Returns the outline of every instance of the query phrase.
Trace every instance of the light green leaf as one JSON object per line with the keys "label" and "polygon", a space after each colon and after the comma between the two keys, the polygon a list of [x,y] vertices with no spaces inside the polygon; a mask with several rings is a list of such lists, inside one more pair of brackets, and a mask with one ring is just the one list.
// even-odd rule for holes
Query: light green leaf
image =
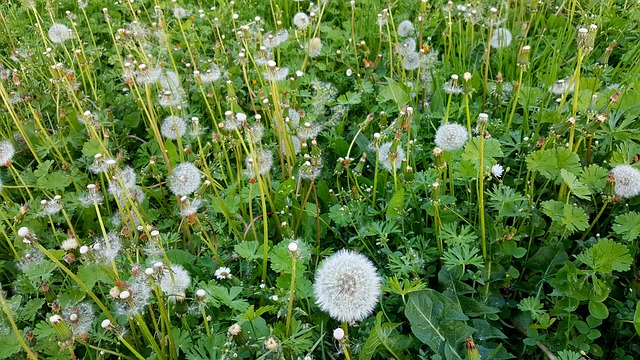
{"label": "light green leaf", "polygon": [[382,89],[379,95],[380,100],[385,101],[394,101],[397,105],[399,111],[403,108],[405,104],[409,103],[410,99],[408,93],[405,89],[406,87],[398,83],[394,80],[390,78],[386,77],[388,85]]}
{"label": "light green leaf", "polygon": [[560,169],[560,175],[564,181],[571,191],[572,194],[581,199],[588,200],[591,192],[587,186],[583,184],[578,180],[577,176],[571,173],[564,169]]}
{"label": "light green leaf", "polygon": [[[485,170],[496,163],[496,158],[500,158],[504,156],[499,140],[494,139],[484,139],[484,164]],[[462,160],[468,161],[472,163],[477,171],[479,169],[479,161],[480,157],[479,142],[480,141],[479,137],[474,137],[465,144],[463,153],[462,154]]]}
{"label": "light green leaf", "polygon": [[241,257],[249,261],[255,260],[256,259],[261,258],[262,254],[259,254],[259,250],[260,244],[256,241],[244,241],[234,246],[234,251]]}
{"label": "light green leaf", "polygon": [[592,193],[597,193],[603,190],[606,185],[608,177],[609,172],[607,170],[596,164],[591,164],[591,165],[583,169],[579,176],[580,182],[587,186]]}
{"label": "light green leaf", "polygon": [[640,301],[638,301],[635,312],[634,317],[634,326],[639,336],[640,334]]}
{"label": "light green leaf", "polygon": [[405,192],[404,188],[400,188],[393,196],[389,202],[387,208],[386,215],[387,219],[394,219],[398,217],[403,210],[404,204],[404,196]]}
{"label": "light green leaf", "polygon": [[640,236],[640,214],[632,211],[618,216],[615,219],[612,228],[614,232],[622,237],[622,239],[628,242],[632,242]]}
{"label": "light green leaf", "polygon": [[625,245],[619,244],[610,239],[602,239],[595,245],[575,257],[589,267],[597,272],[604,273],[610,273],[614,271],[627,271],[630,269],[633,259],[629,253],[629,249]]}

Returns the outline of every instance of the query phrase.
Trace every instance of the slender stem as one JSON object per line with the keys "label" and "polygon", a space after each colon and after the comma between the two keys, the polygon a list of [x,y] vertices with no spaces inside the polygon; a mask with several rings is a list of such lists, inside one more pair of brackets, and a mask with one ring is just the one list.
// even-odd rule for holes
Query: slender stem
{"label": "slender stem", "polygon": [[29,359],[37,360],[38,358],[37,354],[33,352],[33,350],[27,345],[20,332],[14,320],[10,310],[5,300],[4,292],[0,292],[0,304],[10,323],[15,336],[16,336],[20,345],[24,350],[26,352]]}
{"label": "slender stem", "polygon": [[287,313],[286,324],[286,336],[289,337],[290,335],[291,321],[293,305],[295,293],[296,266],[297,255],[297,251],[291,252],[292,258],[292,266],[291,279],[289,295],[289,300]]}

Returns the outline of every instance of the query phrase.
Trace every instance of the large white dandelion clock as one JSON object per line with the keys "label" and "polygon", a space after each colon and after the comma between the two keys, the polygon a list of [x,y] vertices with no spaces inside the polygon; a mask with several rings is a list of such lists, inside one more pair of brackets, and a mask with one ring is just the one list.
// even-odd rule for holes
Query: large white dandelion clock
{"label": "large white dandelion clock", "polygon": [[362,320],[372,313],[378,301],[380,293],[380,278],[374,265],[367,257],[361,254],[346,250],[340,250],[324,260],[316,272],[314,288],[316,303],[323,311],[328,312],[331,317],[339,321],[353,322]]}

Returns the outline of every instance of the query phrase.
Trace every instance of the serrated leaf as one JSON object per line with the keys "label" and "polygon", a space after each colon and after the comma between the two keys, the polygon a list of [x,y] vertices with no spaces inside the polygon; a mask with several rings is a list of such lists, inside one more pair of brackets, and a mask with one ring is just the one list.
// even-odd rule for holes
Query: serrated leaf
{"label": "serrated leaf", "polygon": [[56,171],[45,175],[37,179],[37,185],[41,188],[54,191],[58,190],[59,191],[65,188],[71,183],[71,179],[68,175],[61,171]]}
{"label": "serrated leaf", "polygon": [[619,244],[610,239],[602,239],[590,248],[579,254],[576,258],[597,272],[604,273],[610,273],[614,271],[627,271],[630,269],[633,259],[629,253],[629,249],[625,245]]}
{"label": "serrated leaf", "polygon": [[[484,164],[485,170],[495,164],[495,159],[503,157],[504,155],[499,141],[495,139],[484,139]],[[479,137],[474,137],[465,144],[463,153],[462,154],[462,160],[467,161],[473,164],[477,172],[479,168],[480,150]]]}
{"label": "serrated leaf", "polygon": [[329,218],[337,225],[341,227],[347,226],[351,220],[351,216],[350,216],[347,208],[343,205],[339,204],[335,204],[330,207],[329,212]]}
{"label": "serrated leaf", "polygon": [[619,215],[615,218],[612,228],[615,233],[621,236],[624,241],[631,242],[638,238],[640,235],[640,214],[632,211],[625,214]]}
{"label": "serrated leaf", "polygon": [[176,264],[183,265],[187,265],[192,263],[196,260],[196,256],[186,251],[178,249],[171,249],[166,251],[167,258],[169,259],[171,263]]}
{"label": "serrated leaf", "polygon": [[555,173],[557,168],[557,159],[551,155],[552,150],[538,150],[529,154],[526,158],[526,163],[529,170],[531,171],[540,173],[543,176],[548,179],[555,179],[556,175]]}
{"label": "serrated leaf", "polygon": [[606,185],[607,180],[609,172],[607,170],[596,164],[591,164],[591,165],[583,169],[579,176],[580,182],[587,186],[592,193],[598,193],[603,190]]}
{"label": "serrated leaf", "polygon": [[97,264],[93,263],[87,263],[80,266],[77,273],[78,278],[90,289],[99,281],[105,282],[109,281],[109,277],[105,273]]}
{"label": "serrated leaf", "polygon": [[15,334],[11,333],[0,337],[0,359],[6,359],[19,352],[23,349],[22,348]]}
{"label": "serrated leaf", "polygon": [[234,246],[234,251],[241,257],[249,261],[251,261],[262,257],[259,253],[260,244],[256,241],[244,241]]}
{"label": "serrated leaf", "polygon": [[563,235],[570,235],[577,231],[585,230],[588,226],[588,217],[581,208],[575,207],[570,204],[563,203],[555,200],[549,200],[542,203],[543,213],[551,218],[555,226],[560,226],[565,234]]}
{"label": "serrated leaf", "polygon": [[560,169],[560,175],[564,181],[564,182],[568,187],[573,195],[581,199],[588,200],[591,192],[587,186],[583,184],[578,180],[577,176],[571,173],[564,169]]}
{"label": "serrated leaf", "polygon": [[46,302],[44,298],[35,298],[28,301],[25,305],[20,308],[19,315],[20,319],[25,321],[32,322],[38,312]]}

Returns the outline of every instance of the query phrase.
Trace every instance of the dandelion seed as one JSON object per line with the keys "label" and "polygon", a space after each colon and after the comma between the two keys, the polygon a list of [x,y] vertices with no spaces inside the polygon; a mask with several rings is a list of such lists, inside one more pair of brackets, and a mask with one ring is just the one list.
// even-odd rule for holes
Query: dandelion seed
{"label": "dandelion seed", "polygon": [[323,311],[328,312],[331,317],[339,321],[353,322],[362,320],[372,312],[377,304],[380,293],[380,278],[373,263],[364,255],[346,250],[341,250],[326,258],[319,267],[316,273],[314,287],[314,292],[316,299],[316,303]]}
{"label": "dandelion seed", "polygon": [[48,35],[50,39],[53,43],[62,43],[73,38],[73,34],[69,28],[63,24],[55,23],[50,27],[48,31]]}
{"label": "dandelion seed", "polygon": [[93,251],[93,258],[96,263],[103,264],[109,264],[115,260],[119,253],[122,247],[121,239],[115,232],[108,233],[106,238],[100,238],[93,244],[91,248]]}
{"label": "dandelion seed", "polygon": [[191,278],[187,270],[184,269],[181,265],[173,264],[170,269],[168,267],[163,270],[163,274],[160,280],[159,284],[164,294],[168,295],[168,300],[171,302],[184,299],[185,291],[189,286],[191,282]]}
{"label": "dandelion seed", "polygon": [[191,13],[191,12],[181,7],[175,7],[173,10],[173,16],[177,19],[182,19],[188,17]]}
{"label": "dandelion seed", "polygon": [[[144,311],[148,305],[151,292],[151,288],[147,280],[142,277],[136,279],[120,292],[128,291],[128,297],[124,300],[119,301],[117,305],[117,312],[122,315],[129,317],[132,317]],[[104,321],[103,326],[104,328]]]}
{"label": "dandelion seed", "polygon": [[236,336],[241,333],[242,329],[240,325],[237,323],[235,323],[228,327],[228,334],[231,336]]}
{"label": "dandelion seed", "polygon": [[201,181],[201,176],[200,172],[196,166],[188,162],[184,162],[175,167],[173,173],[169,178],[170,185],[169,186],[170,191],[175,195],[179,196],[188,195],[196,191],[200,187]]}
{"label": "dandelion seed", "polygon": [[307,122],[305,122],[302,127],[301,127],[297,130],[297,134],[300,140],[301,141],[305,141],[309,139],[315,139],[322,130],[322,126],[318,124]]}
{"label": "dandelion seed", "polygon": [[140,85],[150,85],[154,84],[159,81],[163,71],[159,68],[150,68],[145,64],[141,64],[138,66],[138,70],[135,74],[135,78],[136,82]]}
{"label": "dandelion seed", "polygon": [[275,337],[274,336],[270,336],[264,341],[263,345],[266,351],[275,352],[279,350],[279,346],[280,346],[279,340]]}
{"label": "dandelion seed", "polygon": [[497,164],[492,166],[491,171],[492,175],[496,177],[497,178],[501,178],[504,172],[504,168],[499,164]]}
{"label": "dandelion seed", "polygon": [[281,68],[277,67],[275,61],[269,60],[267,63],[267,71],[263,73],[263,77],[268,81],[278,82],[285,80],[289,72],[289,68]]}
{"label": "dandelion seed", "polygon": [[[388,142],[381,144],[378,150],[378,158],[381,166],[388,171],[392,172],[399,169],[406,156],[404,150],[398,145],[395,150],[395,154],[391,153],[392,142]],[[396,157],[392,159],[393,155]]]}
{"label": "dandelion seed", "polygon": [[409,20],[404,20],[398,25],[397,30],[398,36],[403,37],[407,37],[412,35],[414,31],[414,27],[412,22]]}
{"label": "dandelion seed", "polygon": [[416,52],[416,40],[412,38],[407,38],[399,45],[398,50],[397,52],[401,55],[405,56],[411,53]]}
{"label": "dandelion seed", "polygon": [[321,159],[316,159],[312,161],[314,162],[308,161],[305,162],[300,166],[299,173],[300,178],[310,180],[314,180],[319,177],[322,169],[322,164]]}
{"label": "dandelion seed", "polygon": [[50,200],[43,200],[41,201],[41,205],[43,209],[42,213],[37,214],[42,217],[49,216],[53,215],[57,213],[61,210],[61,206],[59,203],[60,196],[56,196],[54,199]]}
{"label": "dandelion seed", "polygon": [[183,118],[173,115],[172,115],[165,118],[161,126],[161,133],[165,138],[174,140],[180,137],[183,137],[186,132],[187,127],[185,122]]}
{"label": "dandelion seed", "polygon": [[629,165],[618,165],[611,170],[615,178],[615,193],[623,198],[631,198],[639,194],[640,194],[640,170],[637,169]]}
{"label": "dandelion seed", "polygon": [[86,302],[82,302],[76,305],[69,306],[62,311],[62,318],[68,325],[74,336],[79,337],[87,333],[92,329],[95,318],[94,312],[92,306]]}
{"label": "dandelion seed", "polygon": [[308,48],[308,51],[309,57],[314,58],[320,55],[323,45],[321,39],[317,37],[315,37],[309,40]]}
{"label": "dandelion seed", "polygon": [[[221,72],[218,66],[212,63],[209,65],[209,69],[205,70],[204,73],[198,72],[197,75],[202,84],[208,84],[218,80],[221,76]],[[196,73],[194,70],[194,75],[196,75]]]}
{"label": "dandelion seed", "polygon": [[233,278],[230,268],[226,267],[220,267],[215,271],[214,275],[217,279],[222,280],[227,279],[231,279]]}
{"label": "dandelion seed", "polygon": [[250,143],[256,144],[260,142],[264,135],[264,127],[261,123],[257,123],[245,130],[245,135],[247,139]]}
{"label": "dandelion seed", "polygon": [[443,88],[445,92],[445,93],[455,95],[463,93],[463,89],[458,82],[459,77],[455,74],[453,74],[448,82],[444,84]]}
{"label": "dandelion seed", "polygon": [[466,128],[461,125],[453,123],[445,124],[440,126],[436,132],[435,139],[435,144],[443,150],[448,151],[453,151],[462,148],[465,144],[468,139],[468,133]]}
{"label": "dandelion seed", "polygon": [[103,195],[99,191],[98,187],[94,184],[88,184],[87,187],[87,193],[83,196],[78,199],[78,200],[83,207],[94,206],[94,204],[101,204],[104,199]]}
{"label": "dandelion seed", "polygon": [[309,26],[310,22],[309,18],[307,14],[302,12],[301,12],[294,14],[293,21],[294,25],[298,28],[302,30],[307,28]]}
{"label": "dandelion seed", "polygon": [[271,151],[265,150],[263,151],[256,151],[249,155],[246,160],[246,169],[245,173],[248,178],[254,178],[258,175],[263,175],[267,174],[270,170],[273,164],[273,155]]}
{"label": "dandelion seed", "polygon": [[188,217],[193,215],[197,213],[198,209],[201,205],[203,200],[199,199],[195,199],[192,201],[185,197],[184,198],[184,202],[181,198],[180,205],[180,215],[183,217]]}
{"label": "dandelion seed", "polygon": [[6,140],[2,140],[4,141],[0,141],[0,166],[6,166],[10,163],[13,158],[15,154],[15,149],[13,145],[10,141]]}
{"label": "dandelion seed", "polygon": [[575,83],[570,79],[559,79],[559,80],[555,82],[552,86],[549,87],[549,91],[555,95],[562,95],[566,94],[571,93],[574,91],[575,87]]}
{"label": "dandelion seed", "polygon": [[77,249],[79,245],[77,239],[74,237],[70,237],[68,238],[62,242],[61,247],[62,250],[68,251]]}
{"label": "dandelion seed", "polygon": [[413,52],[404,56],[403,62],[403,66],[405,70],[415,70],[419,68],[420,64],[420,57],[418,53],[414,52]]}
{"label": "dandelion seed", "polygon": [[508,47],[511,43],[513,38],[511,32],[504,28],[497,28],[494,32],[490,41],[491,47],[496,48],[501,48]]}

